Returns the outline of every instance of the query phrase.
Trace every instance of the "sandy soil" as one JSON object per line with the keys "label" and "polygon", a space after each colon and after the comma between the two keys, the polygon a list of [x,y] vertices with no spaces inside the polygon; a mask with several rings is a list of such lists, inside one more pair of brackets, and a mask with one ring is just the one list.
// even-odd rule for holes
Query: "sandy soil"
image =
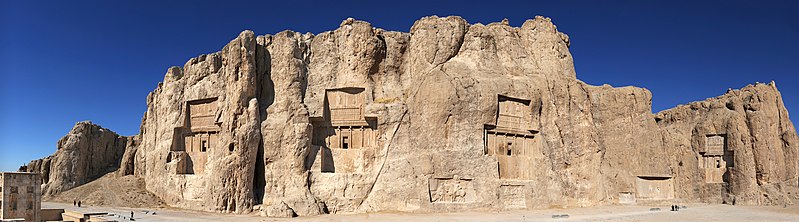
{"label": "sandy soil", "polygon": [[[91,206],[80,208],[75,207],[71,204],[46,202],[42,204],[43,208],[63,208],[83,212],[107,212],[128,217],[133,210],[135,214],[133,218],[137,221],[665,221],[723,221],[727,222],[744,221],[799,221],[799,206],[779,206],[761,207],[718,205],[695,204],[676,212],[669,211],[670,206],[613,206],[567,209],[556,209],[498,212],[470,212],[425,214],[391,213],[358,214],[346,215],[326,215],[288,219],[278,218],[269,218],[252,215],[235,215],[201,212],[164,208],[155,209],[112,207],[97,207]],[[121,221],[130,221],[117,216],[108,217]],[[569,218],[553,218],[553,216],[567,214]],[[155,215],[142,213],[145,211],[156,211]],[[652,211],[651,208],[660,208],[660,211]]]}
{"label": "sandy soil", "polygon": [[144,187],[144,182],[141,178],[137,178],[133,176],[127,176],[117,177],[114,173],[110,173],[91,182],[61,193],[55,197],[46,199],[44,201],[60,202],[72,204],[73,200],[80,200],[84,205],[124,207],[166,206],[161,199],[149,192]]}

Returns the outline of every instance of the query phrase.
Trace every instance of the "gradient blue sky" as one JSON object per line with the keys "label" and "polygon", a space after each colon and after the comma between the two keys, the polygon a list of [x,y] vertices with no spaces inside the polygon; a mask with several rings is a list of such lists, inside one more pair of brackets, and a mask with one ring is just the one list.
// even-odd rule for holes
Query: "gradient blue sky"
{"label": "gradient blue sky", "polygon": [[[11,171],[30,160],[47,156],[56,151],[56,143],[77,121],[90,120],[125,136],[138,133],[147,93],[154,89],[169,66],[182,66],[189,58],[218,50],[245,29],[254,30],[256,34],[267,34],[289,29],[301,32],[319,33],[337,28],[341,21],[349,17],[371,22],[374,26],[389,30],[408,31],[415,20],[428,15],[458,15],[473,23],[489,23],[509,18],[511,25],[518,26],[526,19],[539,15],[551,17],[560,30],[570,35],[578,78],[590,84],[632,85],[647,88],[653,92],[653,111],[657,112],[674,106],[723,94],[729,88],[740,88],[750,83],[776,81],[789,111],[799,113],[799,5],[794,1],[661,1],[567,1],[563,3],[548,1],[505,2],[501,1],[394,1],[387,3],[372,1],[345,3],[330,1],[285,1],[260,3],[237,1],[79,1],[0,1],[0,171]],[[799,120],[798,114],[793,113],[792,120]]]}

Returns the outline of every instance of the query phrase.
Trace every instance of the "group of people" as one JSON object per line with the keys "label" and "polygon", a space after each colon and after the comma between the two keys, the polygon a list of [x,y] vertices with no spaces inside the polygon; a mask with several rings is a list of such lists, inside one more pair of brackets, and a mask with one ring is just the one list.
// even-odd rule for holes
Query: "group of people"
{"label": "group of people", "polygon": [[671,205],[671,211],[679,211],[680,207],[679,205]]}

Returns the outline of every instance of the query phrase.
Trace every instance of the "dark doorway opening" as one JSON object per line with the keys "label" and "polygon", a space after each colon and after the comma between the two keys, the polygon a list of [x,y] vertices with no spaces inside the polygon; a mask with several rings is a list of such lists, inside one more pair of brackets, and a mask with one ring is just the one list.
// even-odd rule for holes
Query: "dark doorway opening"
{"label": "dark doorway opening", "polygon": [[254,202],[257,206],[257,204],[262,204],[266,185],[265,176],[264,150],[263,144],[259,142],[256,160],[256,164],[253,177],[253,190],[254,194],[253,197],[255,198]]}

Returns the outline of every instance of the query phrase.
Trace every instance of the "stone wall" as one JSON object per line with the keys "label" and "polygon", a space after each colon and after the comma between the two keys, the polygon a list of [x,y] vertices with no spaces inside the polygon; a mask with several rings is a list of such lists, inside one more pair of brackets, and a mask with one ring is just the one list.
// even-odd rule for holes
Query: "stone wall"
{"label": "stone wall", "polygon": [[21,219],[25,221],[40,221],[41,215],[40,211],[42,194],[40,189],[41,181],[40,175],[37,173],[1,172],[0,173],[0,220],[8,220]]}

